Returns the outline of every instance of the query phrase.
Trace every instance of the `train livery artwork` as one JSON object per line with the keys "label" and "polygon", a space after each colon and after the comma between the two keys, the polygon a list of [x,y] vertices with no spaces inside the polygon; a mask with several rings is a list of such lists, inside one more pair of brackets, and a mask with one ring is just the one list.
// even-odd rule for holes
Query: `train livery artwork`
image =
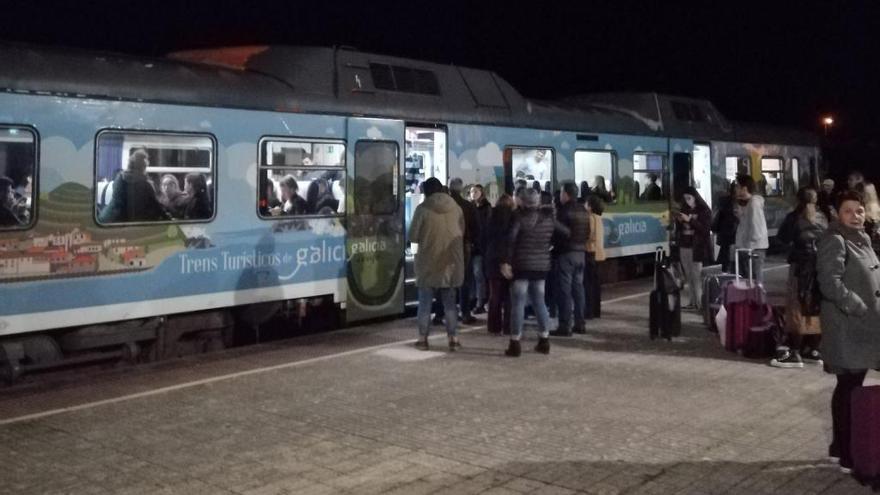
{"label": "train livery artwork", "polygon": [[4,44],[0,49],[0,182],[7,191],[0,229],[0,361],[7,377],[33,366],[63,362],[89,349],[123,345],[156,358],[177,354],[172,344],[213,321],[222,335],[229,321],[245,319],[254,326],[291,306],[301,317],[318,306],[340,315],[343,323],[400,315],[416,300],[411,258],[418,248],[407,240],[409,221],[422,198],[419,185],[430,177],[483,185],[490,202],[521,184],[555,192],[565,180],[605,199],[605,243],[610,267],[626,268],[668,240],[669,219],[681,188],[693,185],[714,205],[738,172],[753,175],[767,199],[768,225],[773,232],[792,203],[797,188],[817,181],[820,156],[817,137],[795,130],[729,122],[707,101],[656,94],[598,94],[550,102],[529,101],[493,72],[337,49],[258,46],[174,53],[161,60]]}

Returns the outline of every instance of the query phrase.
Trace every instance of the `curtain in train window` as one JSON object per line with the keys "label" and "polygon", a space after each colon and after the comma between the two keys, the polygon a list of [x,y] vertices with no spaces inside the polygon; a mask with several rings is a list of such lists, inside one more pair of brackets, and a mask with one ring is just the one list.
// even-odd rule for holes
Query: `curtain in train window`
{"label": "curtain in train window", "polygon": [[605,202],[611,202],[615,194],[615,186],[613,170],[613,154],[609,151],[593,151],[577,150],[574,155],[575,169],[574,174],[576,183],[580,189],[580,195],[584,196],[586,188],[591,193],[599,195]]}
{"label": "curtain in train window", "polygon": [[185,221],[207,221],[213,218],[215,209],[215,140],[209,135],[192,135],[107,131],[98,134],[96,150],[96,177],[95,194],[97,222],[104,225],[130,223]]}
{"label": "curtain in train window", "polygon": [[636,196],[642,201],[661,201],[666,199],[668,195],[667,191],[668,187],[664,162],[665,156],[658,154],[648,154],[638,153],[633,155],[633,177],[636,189]]}
{"label": "curtain in train window", "polygon": [[541,190],[548,190],[552,189],[553,150],[548,148],[509,148],[511,153],[510,155],[511,163],[511,172],[514,183],[514,189],[519,182],[520,186],[523,182],[529,187],[533,187],[536,182]]}
{"label": "curtain in train window", "polygon": [[784,194],[785,188],[785,175],[783,167],[783,158],[777,158],[761,157],[761,176],[757,182],[757,190],[759,194],[770,196],[780,196]]}
{"label": "curtain in train window", "polygon": [[258,211],[261,218],[280,218],[299,215],[342,215],[345,207],[345,145],[338,141],[298,140],[265,139],[261,142],[259,180]]}
{"label": "curtain in train window", "polygon": [[36,200],[34,190],[36,182],[36,136],[31,130],[21,127],[0,127],[0,203],[0,230],[27,228],[32,225],[34,218],[34,208]]}
{"label": "curtain in train window", "polygon": [[360,215],[383,215],[392,214],[398,209],[398,189],[397,185],[399,148],[396,142],[378,142],[360,141],[356,144],[355,157],[354,204],[354,213]]}

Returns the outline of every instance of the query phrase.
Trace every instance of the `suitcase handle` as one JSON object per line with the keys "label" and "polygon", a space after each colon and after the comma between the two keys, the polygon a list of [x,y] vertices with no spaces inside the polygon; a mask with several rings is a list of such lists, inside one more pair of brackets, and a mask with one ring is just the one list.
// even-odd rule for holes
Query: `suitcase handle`
{"label": "suitcase handle", "polygon": [[741,278],[740,274],[739,259],[739,252],[746,252],[748,260],[748,285],[752,286],[754,281],[753,264],[753,260],[756,256],[753,249],[747,248],[735,248],[735,273],[737,282]]}

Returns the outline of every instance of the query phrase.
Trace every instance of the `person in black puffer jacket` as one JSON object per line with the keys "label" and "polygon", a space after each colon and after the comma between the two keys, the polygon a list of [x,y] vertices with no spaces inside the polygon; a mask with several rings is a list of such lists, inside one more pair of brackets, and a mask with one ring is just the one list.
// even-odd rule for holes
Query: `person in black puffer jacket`
{"label": "person in black puffer jacket", "polygon": [[559,328],[550,335],[571,337],[572,333],[585,333],[584,314],[584,302],[585,298],[583,280],[585,264],[585,254],[586,244],[589,237],[589,220],[586,208],[577,202],[578,187],[572,182],[565,182],[560,195],[561,204],[557,217],[559,222],[570,230],[570,236],[556,236],[554,250],[557,257],[557,272],[559,304]]}
{"label": "person in black puffer jacket", "polygon": [[733,269],[733,260],[731,256],[731,247],[735,242],[736,233],[739,220],[735,213],[736,200],[735,195],[735,182],[731,182],[729,189],[729,194],[721,199],[720,207],[712,222],[711,231],[716,234],[716,243],[720,248],[717,259],[721,266],[724,272],[732,273]]}
{"label": "person in black puffer jacket", "polygon": [[524,310],[527,298],[537,316],[540,338],[535,350],[545,354],[549,354],[549,317],[544,300],[544,280],[551,266],[550,248],[552,235],[557,231],[565,235],[570,235],[570,231],[555,219],[551,209],[539,209],[540,196],[536,190],[527,188],[518,193],[517,199],[520,209],[513,220],[508,239],[508,246],[501,268],[502,274],[512,281],[511,296],[513,310],[512,317],[511,339],[505,354],[512,357],[518,357],[521,352],[520,340],[522,336]]}

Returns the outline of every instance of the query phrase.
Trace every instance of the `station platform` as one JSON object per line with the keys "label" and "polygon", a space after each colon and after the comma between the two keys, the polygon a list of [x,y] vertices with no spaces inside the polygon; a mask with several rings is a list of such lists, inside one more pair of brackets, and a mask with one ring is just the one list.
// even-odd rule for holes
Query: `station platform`
{"label": "station platform", "polygon": [[[830,395],[835,381],[816,366],[783,370],[724,351],[696,313],[683,312],[683,335],[670,342],[647,339],[648,279],[603,287],[603,318],[589,321],[586,335],[552,339],[549,356],[531,352],[537,335],[528,327],[521,358],[505,358],[506,338],[488,335],[484,323],[462,327],[462,350],[450,354],[442,327],[434,327],[435,351],[414,350],[415,320],[409,318],[143,366],[105,370],[81,377],[0,391],[0,493],[143,494],[623,494],[870,494],[824,457],[830,437]],[[765,280],[772,298],[784,296],[785,264],[769,261]]]}

